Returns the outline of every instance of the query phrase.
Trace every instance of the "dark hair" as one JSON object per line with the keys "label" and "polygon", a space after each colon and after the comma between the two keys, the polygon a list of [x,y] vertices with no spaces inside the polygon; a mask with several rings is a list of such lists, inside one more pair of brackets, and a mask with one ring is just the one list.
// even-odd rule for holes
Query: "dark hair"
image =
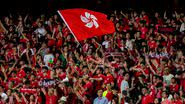
{"label": "dark hair", "polygon": [[130,72],[124,72],[123,75],[124,76],[127,74],[131,75],[128,73]]}
{"label": "dark hair", "polygon": [[130,103],[130,98],[129,97],[125,97],[125,102]]}

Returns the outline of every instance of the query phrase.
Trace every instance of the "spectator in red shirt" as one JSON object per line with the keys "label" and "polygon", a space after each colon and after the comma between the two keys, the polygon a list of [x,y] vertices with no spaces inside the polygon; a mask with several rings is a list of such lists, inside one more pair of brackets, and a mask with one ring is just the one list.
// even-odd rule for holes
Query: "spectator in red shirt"
{"label": "spectator in red shirt", "polygon": [[143,96],[142,97],[141,104],[148,104],[153,103],[152,100],[153,102],[152,98],[152,94],[153,96],[154,92],[151,92],[149,95],[148,90],[148,88],[144,87],[143,89],[142,87],[142,92]]}
{"label": "spectator in red shirt", "polygon": [[46,100],[46,104],[56,104],[57,102],[58,96],[57,98],[57,93],[56,89],[52,88],[48,88],[48,92],[46,92],[45,88],[43,88],[41,89],[45,96]]}

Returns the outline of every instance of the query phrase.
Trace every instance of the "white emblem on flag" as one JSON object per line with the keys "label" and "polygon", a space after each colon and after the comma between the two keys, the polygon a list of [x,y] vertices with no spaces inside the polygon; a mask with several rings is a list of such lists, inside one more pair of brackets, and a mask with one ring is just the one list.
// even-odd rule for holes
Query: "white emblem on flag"
{"label": "white emblem on flag", "polygon": [[82,21],[82,22],[86,23],[85,26],[89,28],[92,28],[94,24],[95,28],[98,28],[99,26],[99,24],[97,22],[97,18],[93,15],[87,12],[85,12],[85,16],[83,16],[81,15],[80,17]]}

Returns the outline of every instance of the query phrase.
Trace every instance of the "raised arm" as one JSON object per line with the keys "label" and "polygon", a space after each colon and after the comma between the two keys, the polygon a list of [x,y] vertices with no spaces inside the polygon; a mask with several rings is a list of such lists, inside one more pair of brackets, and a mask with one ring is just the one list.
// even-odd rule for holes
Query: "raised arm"
{"label": "raised arm", "polygon": [[7,79],[7,75],[3,66],[1,64],[1,70],[3,73],[4,77],[5,77],[4,81],[5,83]]}
{"label": "raised arm", "polygon": [[156,74],[156,72],[155,72],[150,64],[149,60],[147,56],[145,56],[145,59],[146,63],[149,67],[149,68],[153,74]]}
{"label": "raised arm", "polygon": [[21,100],[17,94],[15,91],[14,96],[19,104],[21,104],[22,101]]}
{"label": "raised arm", "polygon": [[47,94],[45,88],[41,88],[41,90],[45,96]]}
{"label": "raised arm", "polygon": [[54,91],[54,95],[57,96],[57,89],[55,87]]}
{"label": "raised arm", "polygon": [[24,94],[22,92],[21,95],[22,96],[25,103],[28,104],[29,104],[29,103],[26,98]]}
{"label": "raised arm", "polygon": [[163,18],[166,19],[167,19],[166,12],[165,10]]}

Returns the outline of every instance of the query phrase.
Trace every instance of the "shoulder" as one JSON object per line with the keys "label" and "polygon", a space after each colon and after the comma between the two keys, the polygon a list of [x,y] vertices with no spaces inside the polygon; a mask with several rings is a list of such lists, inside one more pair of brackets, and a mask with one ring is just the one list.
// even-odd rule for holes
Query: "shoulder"
{"label": "shoulder", "polygon": [[103,99],[108,101],[109,100],[105,97],[103,97]]}
{"label": "shoulder", "polygon": [[1,96],[2,97],[7,96],[7,94],[6,93],[2,93]]}

